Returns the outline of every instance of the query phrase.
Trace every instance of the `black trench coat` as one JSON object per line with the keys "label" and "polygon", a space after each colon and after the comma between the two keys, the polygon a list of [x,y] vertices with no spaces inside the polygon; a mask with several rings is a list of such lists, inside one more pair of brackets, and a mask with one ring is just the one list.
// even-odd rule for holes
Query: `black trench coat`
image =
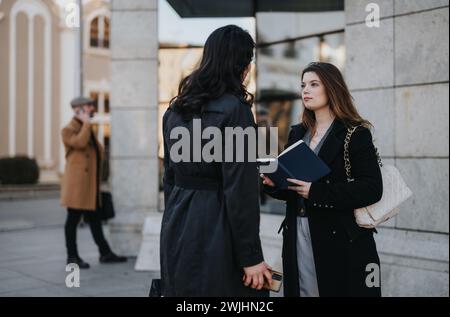
{"label": "black trench coat", "polygon": [[[243,285],[243,267],[253,266],[263,261],[263,257],[259,235],[260,212],[259,207],[258,174],[256,163],[244,162],[238,163],[204,162],[183,162],[175,163],[169,156],[170,148],[178,141],[169,139],[171,130],[176,127],[186,127],[193,136],[192,121],[184,121],[180,115],[169,108],[163,118],[163,132],[165,153],[164,158],[165,171],[164,176],[165,211],[163,216],[160,242],[162,292],[163,296],[268,296],[268,291],[257,291]],[[250,106],[238,98],[227,94],[217,100],[209,102],[201,116],[203,129],[207,127],[217,127],[224,131],[225,127],[256,128]]]}
{"label": "black trench coat", "polygon": [[[309,213],[309,223],[320,297],[365,296],[381,296],[380,287],[366,287],[366,278],[370,272],[366,272],[366,266],[371,263],[380,264],[373,235],[376,229],[365,229],[358,226],[355,221],[353,209],[370,205],[380,200],[382,195],[382,178],[375,151],[370,130],[359,126],[352,136],[349,149],[352,168],[352,177],[356,180],[347,184],[343,155],[344,141],[347,130],[343,122],[335,118],[334,125],[323,145],[318,156],[330,167],[331,173],[311,185],[309,199],[305,199],[305,206]],[[265,191],[272,197],[287,201],[287,211],[285,219],[282,225],[283,233],[283,244],[284,296],[299,296],[299,281],[298,277],[296,243],[297,239],[297,212],[299,208],[298,194],[292,191],[282,190],[276,191],[265,185]],[[292,127],[287,146],[301,139],[306,132],[306,127],[300,124]]]}

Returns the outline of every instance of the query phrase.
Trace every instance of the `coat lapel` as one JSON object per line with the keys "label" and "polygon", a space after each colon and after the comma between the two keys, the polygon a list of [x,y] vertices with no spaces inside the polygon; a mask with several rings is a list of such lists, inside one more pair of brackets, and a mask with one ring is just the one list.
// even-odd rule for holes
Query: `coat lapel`
{"label": "coat lapel", "polygon": [[[343,147],[343,143],[342,132],[346,130],[346,128],[343,122],[335,118],[332,129],[323,144],[318,156],[328,165],[332,163],[340,151]],[[306,132],[306,127],[302,124],[300,124],[292,127],[293,129],[297,129],[294,140],[287,145],[288,146],[303,138],[303,137]]]}
{"label": "coat lapel", "polygon": [[339,120],[335,119],[333,125],[332,129],[323,144],[319,152],[318,156],[328,165],[332,163],[340,151],[343,147],[343,140],[341,136],[340,138],[342,132],[346,130],[345,125]]}

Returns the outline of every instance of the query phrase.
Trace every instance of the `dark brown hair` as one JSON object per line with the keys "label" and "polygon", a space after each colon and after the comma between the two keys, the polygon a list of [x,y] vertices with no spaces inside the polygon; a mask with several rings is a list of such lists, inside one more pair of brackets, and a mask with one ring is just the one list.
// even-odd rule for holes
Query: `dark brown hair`
{"label": "dark brown hair", "polygon": [[252,94],[248,92],[243,83],[243,75],[251,62],[253,57],[253,52],[255,45],[254,41],[248,32],[237,26],[233,25],[227,25],[216,30],[209,36],[205,44],[202,58],[199,67],[180,82],[178,91],[178,95],[169,102],[173,105],[173,109],[182,114],[185,119],[190,120],[193,114],[197,114],[202,112],[204,106],[211,100],[216,99],[227,93],[232,94],[251,105],[254,98]]}
{"label": "dark brown hair", "polygon": [[[320,79],[325,88],[328,99],[330,110],[334,115],[335,117],[343,122],[345,126],[350,127],[358,125],[362,125],[367,128],[373,127],[371,123],[360,116],[354,104],[352,97],[341,73],[337,67],[329,63],[321,62],[312,62],[302,72],[301,78],[303,79],[305,73],[314,72]],[[302,122],[314,135],[316,127],[316,120],[314,111],[305,108],[302,115]]]}

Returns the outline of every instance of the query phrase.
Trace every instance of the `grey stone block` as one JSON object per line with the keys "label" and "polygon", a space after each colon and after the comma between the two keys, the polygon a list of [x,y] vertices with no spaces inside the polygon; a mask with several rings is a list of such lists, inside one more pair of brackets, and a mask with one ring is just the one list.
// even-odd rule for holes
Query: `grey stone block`
{"label": "grey stone block", "polygon": [[145,217],[158,209],[159,179],[158,159],[115,159],[113,158],[111,162],[112,166],[112,184],[115,209],[116,209],[116,217],[110,224],[110,233],[111,244],[115,250],[125,255],[132,256],[137,256],[140,248],[142,237],[142,227]]}
{"label": "grey stone block", "polygon": [[394,131],[395,116],[394,101],[394,89],[378,89],[380,90],[357,91],[352,93],[355,100],[355,104],[358,111],[362,117],[370,121],[374,126],[372,133],[375,145],[378,149],[381,156],[394,156],[394,142],[395,138]]}
{"label": "grey stone block", "polygon": [[156,59],[158,50],[157,11],[113,11],[111,19],[111,59]]}
{"label": "grey stone block", "polygon": [[111,93],[111,107],[114,112],[114,108],[142,108],[157,109],[158,100],[157,99],[158,86],[157,81],[157,69],[158,65],[156,60],[113,60],[111,63],[112,73],[111,84],[112,88]]}
{"label": "grey stone block", "polygon": [[387,297],[449,297],[449,277],[448,273],[438,272],[427,270],[416,269],[405,266],[400,266],[388,264],[382,265],[381,268],[382,292],[382,296]]}
{"label": "grey stone block", "polygon": [[394,4],[393,0],[380,0],[376,1],[368,0],[346,0],[345,4],[346,24],[360,22],[365,22],[367,16],[372,10],[368,12],[366,10],[367,4],[374,3],[378,5],[380,10],[380,18],[386,17],[393,16],[394,12]]}
{"label": "grey stone block", "polygon": [[419,11],[431,9],[449,5],[449,0],[434,0],[430,1],[418,0],[395,0],[395,15],[402,14],[413,13]]}
{"label": "grey stone block", "polygon": [[445,81],[449,81],[449,27],[449,10],[447,8],[411,15],[403,16],[395,18],[395,81],[396,85],[412,84]]}
{"label": "grey stone block", "polygon": [[131,209],[126,210],[122,209],[123,215],[117,219],[110,223],[110,229],[110,241],[113,248],[115,250],[121,254],[127,256],[137,256],[139,252],[142,241],[142,226],[143,220],[134,220],[137,219],[143,218],[144,215],[142,211],[140,212],[134,212],[130,211]]}
{"label": "grey stone block", "polygon": [[382,294],[387,297],[394,296],[448,296],[448,279],[449,245],[448,234],[436,234],[424,232],[418,232],[388,228],[380,228],[378,233],[375,237],[381,262]]}
{"label": "grey stone block", "polygon": [[[417,232],[391,228],[380,228],[375,236],[378,252],[388,256],[392,256],[403,257],[409,261],[411,266],[421,269],[425,269],[426,268],[435,270],[448,271],[449,253],[449,238],[448,234],[441,234],[425,232]],[[437,262],[435,267],[426,267],[419,262],[413,265],[412,259],[419,259],[433,262]],[[437,264],[439,262],[447,262],[447,267],[444,269]],[[406,264],[406,262],[401,263],[393,263],[396,264]]]}
{"label": "grey stone block", "polygon": [[142,241],[139,253],[135,268],[138,271],[160,271],[161,268],[160,263],[160,234],[162,218],[162,213],[154,213],[145,219],[144,227],[142,235]]}
{"label": "grey stone block", "polygon": [[158,0],[125,0],[127,1],[121,0],[112,0],[111,4],[112,10],[156,10],[158,7]]}
{"label": "grey stone block", "polygon": [[414,229],[426,231],[442,232],[449,233],[449,227],[449,160],[448,159],[397,159],[396,164],[404,179],[413,192],[413,196],[399,207],[401,212],[397,215],[397,227],[407,229]]}
{"label": "grey stone block", "polygon": [[[113,196],[115,207],[118,213],[134,211],[139,212],[149,212],[152,210],[156,210],[158,201],[157,197],[158,189],[158,159],[116,159],[112,158],[111,162],[113,174],[112,179]],[[144,219],[139,219],[142,225]],[[155,193],[153,196],[151,193]]]}
{"label": "grey stone block", "polygon": [[157,110],[137,110],[115,109],[111,114],[111,151],[112,157],[120,156],[121,157],[147,157],[157,158],[156,147],[153,145],[158,144],[157,134],[158,135],[157,127],[158,127],[157,121],[158,115]]}
{"label": "grey stone block", "polygon": [[449,155],[449,84],[437,84],[435,85],[429,85],[399,88],[396,89],[395,142],[396,155],[401,156],[440,157]]}
{"label": "grey stone block", "polygon": [[394,82],[394,61],[393,38],[393,18],[381,20],[380,28],[369,28],[364,24],[353,25],[347,26],[345,32],[347,59],[345,72],[348,84],[350,89],[361,89],[387,87],[392,87]]}

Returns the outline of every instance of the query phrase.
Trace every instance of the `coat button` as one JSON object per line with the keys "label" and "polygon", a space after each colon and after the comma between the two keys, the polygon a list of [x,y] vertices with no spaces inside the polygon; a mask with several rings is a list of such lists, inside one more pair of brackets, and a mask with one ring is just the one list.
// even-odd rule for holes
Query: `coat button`
{"label": "coat button", "polygon": [[316,202],[315,204],[314,202],[313,206],[317,206]]}
{"label": "coat button", "polygon": [[348,242],[352,243],[354,241],[352,239]]}
{"label": "coat button", "polygon": [[334,236],[336,234],[336,230],[333,230],[332,234],[333,233]]}
{"label": "coat button", "polygon": [[325,183],[330,184],[330,181],[328,180],[325,181],[327,182]]}
{"label": "coat button", "polygon": [[328,205],[325,205],[325,208],[328,208]]}

